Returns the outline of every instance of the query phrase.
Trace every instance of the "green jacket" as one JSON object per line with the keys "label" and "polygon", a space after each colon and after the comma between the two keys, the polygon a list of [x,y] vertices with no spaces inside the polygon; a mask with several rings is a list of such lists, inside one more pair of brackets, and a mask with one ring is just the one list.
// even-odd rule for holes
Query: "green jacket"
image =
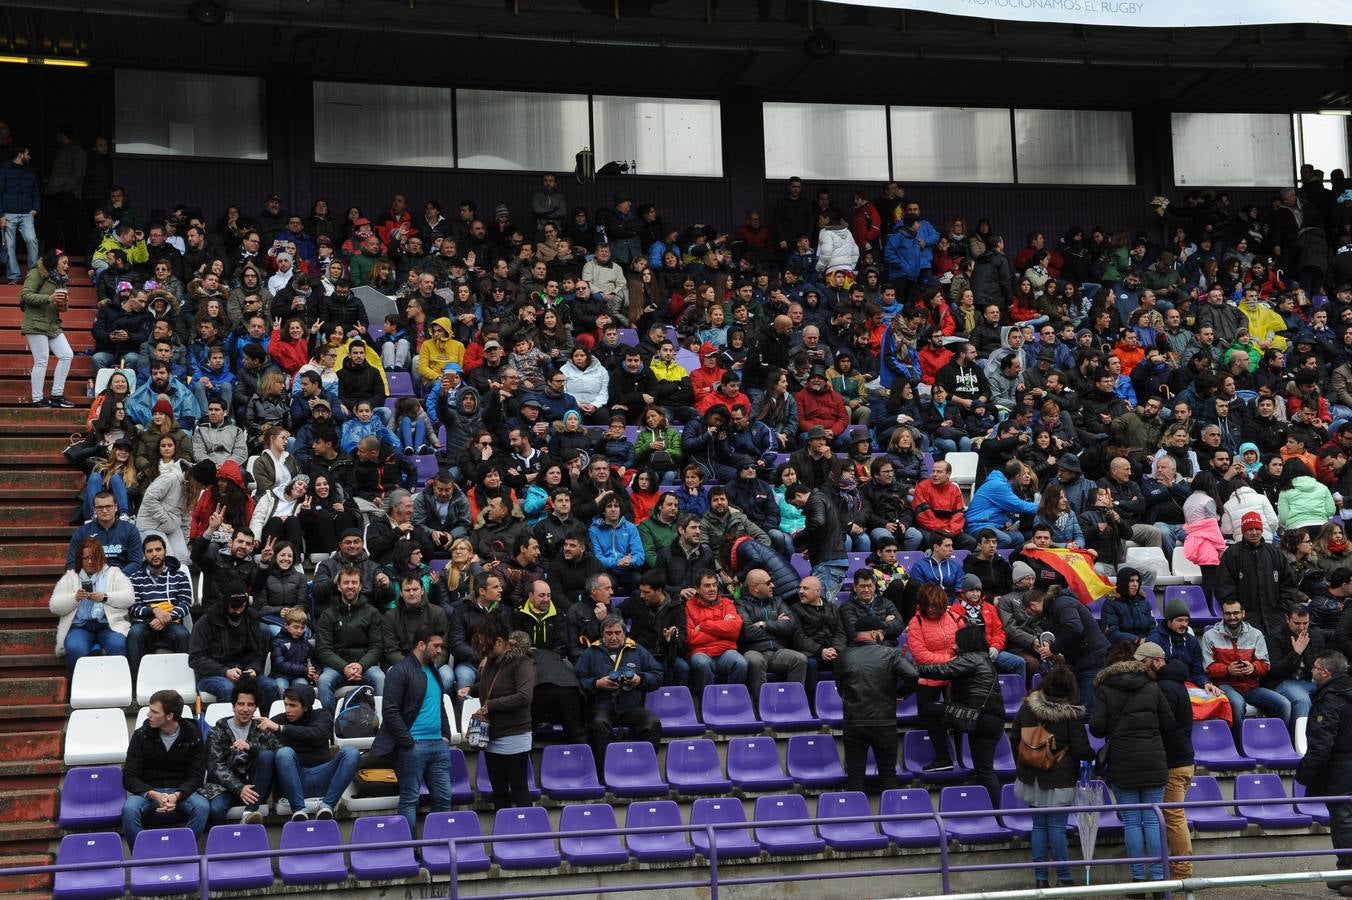
{"label": "green jacket", "polygon": [[321,666],[341,671],[349,662],[359,662],[365,670],[381,663],[383,648],[383,616],[373,606],[361,600],[349,607],[335,592],[334,601],[320,616],[316,631],[316,657]]}
{"label": "green jacket", "polygon": [[29,270],[24,282],[21,293],[21,303],[23,311],[21,326],[21,333],[26,334],[44,335],[49,338],[54,338],[62,333],[62,327],[59,310],[50,295],[60,286],[47,272],[44,266],[40,262]]}
{"label": "green jacket", "polygon": [[[641,427],[637,436],[634,449],[635,459],[640,466],[647,465],[651,450],[654,434],[653,430],[646,427]],[[680,433],[669,425],[662,436],[666,452],[670,454],[673,463],[678,464],[682,461],[681,441]]]}
{"label": "green jacket", "polygon": [[658,551],[672,543],[677,538],[677,530],[674,522],[669,525],[663,523],[657,516],[655,507],[654,513],[637,527],[645,553],[645,557],[650,563],[656,559]]}

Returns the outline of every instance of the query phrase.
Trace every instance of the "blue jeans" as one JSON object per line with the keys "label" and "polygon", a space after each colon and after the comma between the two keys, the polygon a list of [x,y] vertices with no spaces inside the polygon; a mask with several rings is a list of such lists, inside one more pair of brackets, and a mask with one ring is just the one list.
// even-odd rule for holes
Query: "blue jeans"
{"label": "blue jeans", "polygon": [[[218,702],[229,702],[236,683],[221,674],[220,676],[208,676],[198,679],[197,688],[199,693],[209,693],[216,697]],[[265,711],[277,697],[274,683],[269,678],[259,678],[258,683],[261,695],[258,699],[258,706]]]}
{"label": "blue jeans", "polygon": [[284,676],[277,676],[270,679],[275,686],[276,695],[279,699],[284,697],[284,691],[291,687],[310,686],[310,682],[307,678],[299,677],[292,678]]}
{"label": "blue jeans", "polygon": [[689,660],[689,676],[691,692],[697,704],[702,702],[704,687],[715,683],[716,678],[727,684],[745,684],[748,676],[748,662],[737,650],[729,650],[717,657],[711,657],[702,653],[693,654]]}
{"label": "blue jeans", "polygon": [[1161,523],[1155,523],[1161,534],[1161,547],[1166,559],[1171,561],[1175,547],[1183,543],[1186,539],[1186,532],[1182,525],[1169,525]]}
{"label": "blue jeans", "polygon": [[1026,541],[1020,531],[1014,530],[1004,531],[1004,530],[992,528],[997,538],[997,546],[1002,549],[1021,548]]}
{"label": "blue jeans", "polygon": [[1290,706],[1290,714],[1286,722],[1288,729],[1293,729],[1296,721],[1301,718],[1306,718],[1310,715],[1311,707],[1311,696],[1316,687],[1313,682],[1287,679],[1277,685],[1275,691],[1286,699]]}
{"label": "blue jeans", "polygon": [[[138,795],[128,796],[124,803],[122,818],[122,832],[129,845],[134,847],[136,836],[145,828],[143,818],[157,809],[157,804]],[[194,793],[179,800],[176,806],[177,815],[186,819],[188,827],[200,838],[206,831],[210,815],[210,803],[198,794]],[[163,793],[175,792],[175,787],[158,787],[153,790]],[[194,723],[189,723],[184,727],[196,727]]]}
{"label": "blue jeans", "polygon": [[1027,664],[1023,657],[1017,654],[1006,651],[1000,651],[994,661],[997,671],[1006,674],[1016,674],[1026,682]]}
{"label": "blue jeans", "polygon": [[403,417],[398,420],[398,432],[404,448],[412,448],[416,450],[426,444],[427,426],[423,418],[420,416],[416,418]]}
{"label": "blue jeans", "polygon": [[[330,668],[325,668],[318,677],[317,694],[322,706],[332,713],[336,706],[336,692],[339,687],[350,684],[343,672]],[[381,668],[377,665],[364,670],[360,683],[372,686],[377,696],[382,695],[385,676]]]}
{"label": "blue jeans", "polygon": [[[1159,818],[1153,809],[1122,809],[1119,815],[1124,824],[1124,836],[1127,857],[1149,857],[1157,860],[1149,863],[1130,863],[1132,881],[1151,880],[1163,880],[1163,864],[1159,860],[1161,849],[1161,835]],[[1164,786],[1139,789],[1130,789],[1113,785],[1112,789],[1118,804],[1158,803],[1163,801]]]}
{"label": "blue jeans", "polygon": [[1232,711],[1233,729],[1236,746],[1240,747],[1242,736],[1242,726],[1245,716],[1245,704],[1251,704],[1265,714],[1280,719],[1290,726],[1292,703],[1282,694],[1268,688],[1256,687],[1242,693],[1230,685],[1219,684],[1220,691],[1229,699]]}
{"label": "blue jeans", "polygon": [[873,547],[881,546],[881,542],[886,539],[896,539],[899,544],[899,549],[908,551],[920,549],[925,538],[921,531],[913,527],[907,527],[902,534],[898,535],[885,528],[873,528],[869,533]]}
{"label": "blue jeans", "polygon": [[467,663],[456,663],[454,666],[454,683],[456,691],[461,688],[473,686],[477,683],[479,675],[479,670],[475,665]]}
{"label": "blue jeans", "polygon": [[18,280],[21,274],[17,257],[17,247],[16,236],[21,236],[25,242],[27,253],[27,262],[30,269],[36,266],[39,258],[39,245],[36,233],[34,217],[26,212],[6,212],[7,223],[4,230],[6,247],[7,277],[12,280]]}
{"label": "blue jeans", "polygon": [[404,816],[409,823],[411,834],[417,834],[416,818],[420,789],[425,782],[430,795],[431,812],[447,811],[451,809],[452,793],[449,746],[443,739],[415,740],[412,748],[402,748],[398,750],[395,767],[400,788],[397,814]]}
{"label": "blue jeans", "polygon": [[[260,798],[259,802],[244,805],[247,811],[257,810],[261,803],[266,803],[271,791],[275,765],[275,752],[270,750],[259,749],[252,770],[252,783]],[[209,801],[211,824],[225,824],[229,809],[240,800],[239,796],[226,790]]]}
{"label": "blue jeans", "polygon": [[971,439],[964,436],[955,440],[947,438],[931,437],[931,444],[936,457],[941,457],[946,453],[959,451],[966,452],[971,450],[973,446]]}
{"label": "blue jeans", "polygon": [[119,514],[127,514],[129,510],[129,499],[123,475],[115,473],[105,479],[104,473],[96,470],[89,474],[85,488],[82,494],[82,513],[86,519],[93,518],[93,499],[96,494],[106,489],[114,495],[116,501]]}
{"label": "blue jeans", "polygon": [[304,810],[306,796],[322,796],[322,803],[333,810],[358,770],[360,754],[354,747],[342,747],[333,758],[322,764],[310,767],[302,767],[293,748],[284,746],[275,753],[275,778],[279,786],[279,793],[287,799],[293,813]]}
{"label": "blue jeans", "polygon": [[[214,384],[214,389],[209,393],[199,380],[194,379],[191,388],[200,408],[205,412],[209,401],[212,396],[220,396],[225,403],[227,409],[233,409],[233,386],[229,384]],[[291,451],[290,444],[287,449]]]}
{"label": "blue jeans", "polygon": [[[1033,813],[1032,818],[1031,853],[1033,862],[1063,862],[1069,859],[1067,832],[1068,813]],[[1056,878],[1061,885],[1068,885],[1072,879],[1070,866],[1056,866]],[[1038,867],[1034,869],[1035,879],[1048,880],[1048,871],[1046,867]]]}
{"label": "blue jeans", "polygon": [[171,624],[160,630],[156,631],[147,624],[138,622],[132,625],[126,639],[125,650],[130,670],[133,678],[137,675],[140,663],[146,653],[155,651],[162,648],[174,653],[188,653],[191,634],[183,624]]}
{"label": "blue jeans", "polygon": [[793,553],[792,541],[789,535],[775,527],[774,529],[767,529],[767,535],[775,552],[786,559],[790,558]]}
{"label": "blue jeans", "polygon": [[841,559],[814,564],[809,574],[822,582],[822,596],[829,602],[833,603],[843,583],[848,564],[846,560]]}
{"label": "blue jeans", "polygon": [[870,550],[872,546],[869,533],[866,529],[858,534],[845,533],[844,538],[844,547],[847,552],[866,552]]}
{"label": "blue jeans", "polygon": [[93,653],[97,649],[101,649],[104,656],[126,656],[126,638],[108,625],[106,621],[91,621],[79,626],[71,625],[64,642],[65,657],[69,676],[73,676],[74,670],[78,660]]}

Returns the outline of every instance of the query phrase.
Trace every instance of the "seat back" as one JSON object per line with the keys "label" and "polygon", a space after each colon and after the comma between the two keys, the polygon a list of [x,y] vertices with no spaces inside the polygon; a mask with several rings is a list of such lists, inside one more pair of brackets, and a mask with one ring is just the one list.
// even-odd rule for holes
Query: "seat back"
{"label": "seat back", "polygon": [[842,818],[868,816],[872,814],[867,795],[860,791],[841,791],[837,792],[825,792],[818,797],[817,808],[817,818]]}
{"label": "seat back", "polygon": [[1229,755],[1236,755],[1236,751],[1232,733],[1222,720],[1205,720],[1193,722],[1192,736],[1195,752],[1204,752],[1212,754]]}
{"label": "seat back", "polygon": [[70,684],[70,706],[75,709],[84,708],[125,707],[130,704],[132,697],[132,680],[126,656],[112,655],[100,656],[90,655],[77,660]]}
{"label": "seat back", "polygon": [[984,787],[978,786],[957,785],[945,787],[940,792],[939,812],[949,812],[983,810],[991,810],[991,802],[989,794]]}
{"label": "seat back", "polygon": [[1139,570],[1152,570],[1158,577],[1168,577],[1172,575],[1168,561],[1165,557],[1162,549],[1155,547],[1139,547],[1129,546],[1127,550],[1126,563]]}
{"label": "seat back", "polygon": [[678,774],[689,777],[702,775],[722,779],[722,768],[715,743],[709,738],[673,740],[667,747],[667,772],[669,780]]}
{"label": "seat back", "polygon": [[189,706],[197,699],[196,678],[189,664],[188,653],[171,653],[167,654],[148,654],[141,660],[136,681],[136,700],[139,705],[146,706],[155,692],[162,689],[177,690]]}
{"label": "seat back", "polygon": [[590,747],[586,744],[559,744],[546,746],[542,756],[540,780],[542,788],[547,791],[551,786],[570,785],[595,782],[596,776],[595,761]]}
{"label": "seat back", "polygon": [[1272,753],[1296,755],[1290,737],[1285,725],[1280,719],[1270,718],[1247,718],[1243,722],[1241,735],[1246,754],[1252,756],[1256,753]]}
{"label": "seat back", "polygon": [[[1238,802],[1247,800],[1284,798],[1287,796],[1280,776],[1274,773],[1263,773],[1261,774],[1245,774],[1237,776],[1234,783],[1234,799]],[[1269,807],[1274,811],[1283,810],[1285,807],[1275,806]]]}
{"label": "seat back", "polygon": [[817,683],[815,690],[815,707],[820,718],[830,724],[838,724],[843,722],[843,703],[834,680],[822,680]]}
{"label": "seat back", "polygon": [[814,772],[840,767],[840,758],[833,738],[825,735],[795,735],[788,740],[787,765],[790,774]]}
{"label": "seat back", "polygon": [[1194,776],[1185,794],[1185,801],[1216,801],[1224,799],[1219,783],[1214,776]]}
{"label": "seat back", "polygon": [[804,685],[797,682],[764,683],[760,688],[759,705],[762,720],[772,724],[776,721],[800,721],[813,718]]}
{"label": "seat back", "polygon": [[805,798],[798,794],[778,794],[758,797],[755,804],[753,819],[753,825],[768,822],[810,818]]}
{"label": "seat back", "polygon": [[704,687],[702,699],[702,707],[706,724],[717,722],[737,723],[757,720],[748,690],[745,684],[714,684]]}
{"label": "seat back", "polygon": [[1007,713],[1011,715],[1017,711],[1026,695],[1025,683],[1023,677],[1017,674],[1000,674],[998,678],[1003,702]]}
{"label": "seat back", "polygon": [[606,779],[609,784],[613,778],[660,777],[660,772],[655,751],[652,745],[645,741],[633,741],[629,742],[613,742],[607,747],[604,767]]}
{"label": "seat back", "polygon": [[664,723],[668,721],[683,722],[697,719],[692,697],[688,687],[681,685],[664,686],[645,695],[645,707],[659,717]]}

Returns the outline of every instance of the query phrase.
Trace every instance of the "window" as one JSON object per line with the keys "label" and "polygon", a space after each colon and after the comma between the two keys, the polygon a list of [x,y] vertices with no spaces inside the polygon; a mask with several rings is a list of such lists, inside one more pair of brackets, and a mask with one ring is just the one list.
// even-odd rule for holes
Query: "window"
{"label": "window", "polygon": [[889,107],[892,156],[892,178],[911,181],[986,182],[1009,183],[1014,181],[1009,110],[924,107]]}
{"label": "window", "polygon": [[449,168],[455,166],[452,89],[447,88],[325,82],[314,82],[315,131],[314,162],[325,163]]}
{"label": "window", "polygon": [[252,160],[267,160],[267,149],[263,126],[261,78],[175,73],[120,69],[115,72],[115,149],[118,153],[207,157]]}
{"label": "window", "polygon": [[1326,183],[1334,169],[1342,169],[1345,174],[1349,171],[1348,117],[1340,115],[1320,114],[1296,114],[1295,119],[1298,127],[1297,174],[1301,165],[1307,163],[1322,171]]}
{"label": "window", "polygon": [[[456,97],[459,165],[464,168],[518,170],[570,171],[575,167],[575,153],[591,145],[588,100],[585,95],[459,90]],[[597,155],[598,166],[603,163]]]}
{"label": "window", "polygon": [[889,176],[887,153],[887,117],[885,107],[791,103],[764,103],[763,107],[766,177],[773,179],[795,176],[817,179],[886,180]]}
{"label": "window", "polygon": [[1295,168],[1293,141],[1293,118],[1287,114],[1200,113],[1172,113],[1172,140],[1175,183],[1180,186],[1223,186],[1274,187],[1291,185]]}
{"label": "window", "polygon": [[1073,184],[1130,185],[1135,183],[1134,158],[1131,118],[1130,112],[1073,110],[1015,109],[1014,130],[1018,182],[1026,184]]}
{"label": "window", "polygon": [[596,162],[598,168],[613,160],[633,161],[637,172],[647,175],[722,176],[721,120],[718,101],[604,96],[593,96],[592,101],[593,125],[597,145]]}

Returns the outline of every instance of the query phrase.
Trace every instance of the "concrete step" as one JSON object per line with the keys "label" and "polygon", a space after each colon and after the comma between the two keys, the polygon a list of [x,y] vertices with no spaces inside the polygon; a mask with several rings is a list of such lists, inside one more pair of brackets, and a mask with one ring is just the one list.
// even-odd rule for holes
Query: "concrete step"
{"label": "concrete step", "polygon": [[[84,481],[83,473],[72,467],[39,466],[30,469],[8,470],[0,481],[0,502],[29,502],[37,500],[73,501]],[[0,408],[0,415],[5,411]]]}
{"label": "concrete step", "polygon": [[46,608],[54,583],[38,579],[20,579],[6,578],[0,586],[0,610],[15,609]]}
{"label": "concrete step", "polygon": [[[33,657],[54,653],[56,630],[54,625],[50,627],[0,627],[0,657],[8,658],[19,657]],[[7,626],[15,624],[25,625],[29,623],[0,623]]]}
{"label": "concrete step", "polygon": [[[60,500],[32,501],[26,504],[0,504],[0,539],[27,538],[69,538],[73,526],[69,524],[78,511],[78,505],[72,499]],[[1,611],[5,604],[0,604]]]}
{"label": "concrete step", "polygon": [[[90,305],[82,307],[74,305],[61,315],[63,330],[68,333],[84,331],[88,332],[92,327],[97,312],[92,302]],[[9,305],[0,306],[0,327],[17,328],[21,325],[24,312],[16,305]]]}
{"label": "concrete step", "polygon": [[36,789],[20,789],[18,790],[0,790],[0,823],[12,823],[54,821],[57,813],[57,798],[55,792]]}
{"label": "concrete step", "polygon": [[66,702],[68,683],[63,674],[57,677],[14,679],[0,679],[0,707],[53,704]]}
{"label": "concrete step", "polygon": [[[8,375],[27,376],[32,366],[32,356],[26,352],[0,352],[0,375]],[[77,352],[73,359],[70,374],[71,379],[87,379],[93,376],[92,356]],[[82,384],[78,393],[84,393],[87,385]],[[72,386],[69,390],[71,394],[77,393]]]}
{"label": "concrete step", "polygon": [[41,540],[18,544],[12,543],[0,544],[0,571],[9,576],[47,576],[56,577],[64,573],[68,541]]}
{"label": "concrete step", "polygon": [[[8,406],[27,407],[32,394],[31,383],[27,374],[22,375],[0,375],[0,404]],[[79,408],[88,408],[92,403],[92,399],[87,396],[83,379],[76,378],[67,381],[68,399]],[[51,393],[50,373],[44,384],[44,393]]]}
{"label": "concrete step", "polygon": [[58,731],[29,731],[25,732],[12,732],[6,735],[5,742],[6,746],[4,759],[0,761],[0,774],[24,774],[20,772],[5,772],[4,767],[10,764],[24,763],[29,764],[52,760],[60,760],[62,753],[62,733]]}
{"label": "concrete step", "polygon": [[68,436],[76,432],[85,433],[88,409],[65,409],[0,407],[0,435],[20,436],[37,435],[59,435]]}
{"label": "concrete step", "polygon": [[[51,875],[39,873],[32,875],[0,876],[0,890],[8,900],[24,900],[24,898],[51,898]],[[53,854],[45,852],[15,853],[8,846],[4,865],[8,868],[49,865],[54,862]]]}

